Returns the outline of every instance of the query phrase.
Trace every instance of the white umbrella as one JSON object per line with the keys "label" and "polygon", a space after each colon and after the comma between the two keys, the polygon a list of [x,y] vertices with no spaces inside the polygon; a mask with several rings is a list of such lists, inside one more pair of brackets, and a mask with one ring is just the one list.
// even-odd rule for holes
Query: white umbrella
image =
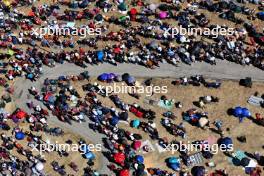
{"label": "white umbrella", "polygon": [[44,169],[44,167],[43,163],[39,162],[38,162],[35,167],[37,171],[40,171]]}
{"label": "white umbrella", "polygon": [[212,97],[210,96],[205,96],[204,99],[206,102],[211,102],[212,101]]}
{"label": "white umbrella", "polygon": [[157,7],[157,5],[155,4],[150,4],[149,7],[150,10],[155,11]]}

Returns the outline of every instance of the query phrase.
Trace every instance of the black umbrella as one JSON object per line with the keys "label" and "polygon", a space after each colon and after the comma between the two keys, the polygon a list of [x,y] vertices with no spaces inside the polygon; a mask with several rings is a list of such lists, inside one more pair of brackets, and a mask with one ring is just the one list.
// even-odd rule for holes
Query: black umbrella
{"label": "black umbrella", "polygon": [[158,8],[163,11],[167,11],[167,10],[171,9],[169,5],[165,4],[160,4]]}
{"label": "black umbrella", "polygon": [[245,157],[240,161],[240,165],[244,167],[248,166],[249,162],[250,164],[250,159],[246,157]]}
{"label": "black umbrella", "polygon": [[264,156],[260,156],[260,159],[258,160],[258,164],[262,166],[264,166]]}
{"label": "black umbrella", "polygon": [[133,134],[133,137],[137,140],[141,140],[142,138],[143,137],[139,134]]}
{"label": "black umbrella", "polygon": [[101,14],[97,14],[95,17],[95,20],[98,21],[102,21],[103,20],[103,16]]}
{"label": "black umbrella", "polygon": [[129,76],[130,77],[129,73],[124,73],[122,76],[122,80],[124,81],[128,80]]}
{"label": "black umbrella", "polygon": [[124,111],[120,113],[119,116],[121,120],[125,120],[125,122],[128,118],[128,113],[125,111]]}
{"label": "black umbrella", "polygon": [[191,171],[193,176],[205,176],[205,167],[203,166],[194,166]]}

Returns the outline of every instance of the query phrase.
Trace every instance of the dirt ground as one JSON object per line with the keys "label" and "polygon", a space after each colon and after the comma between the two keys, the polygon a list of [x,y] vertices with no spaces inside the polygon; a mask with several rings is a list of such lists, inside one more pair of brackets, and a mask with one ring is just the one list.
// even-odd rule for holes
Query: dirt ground
{"label": "dirt ground", "polygon": [[[209,118],[210,122],[214,122],[217,118],[223,120],[223,129],[230,128],[230,132],[225,130],[225,136],[231,137],[234,141],[234,151],[240,150],[252,153],[258,151],[264,154],[262,147],[264,143],[263,132],[264,132],[264,128],[255,124],[247,119],[240,123],[236,117],[228,115],[227,110],[237,106],[245,107],[249,108],[253,116],[255,113],[259,113],[263,114],[263,109],[251,105],[247,103],[247,99],[257,91],[262,95],[264,88],[264,84],[262,83],[255,82],[251,89],[240,86],[237,81],[223,81],[221,89],[209,89],[204,87],[182,86],[174,86],[170,84],[171,79],[158,79],[158,78],[153,81],[154,85],[167,85],[168,89],[167,98],[182,102],[183,106],[180,110],[175,107],[171,110],[177,115],[177,119],[173,121],[176,125],[182,122],[182,112],[184,112],[191,108],[196,108],[200,111],[204,111],[209,113]],[[145,108],[149,108],[155,111],[158,117],[154,121],[161,137],[166,137],[170,141],[174,139],[184,142],[209,139],[207,138],[212,137],[219,138],[220,136],[210,130],[204,130],[184,122],[184,124],[187,130],[187,138],[183,140],[179,137],[176,137],[168,133],[164,127],[160,123],[162,117],[162,113],[167,111],[166,110],[157,106],[152,106],[144,103],[145,96],[143,94],[139,100],[124,94],[117,94],[126,103],[132,104],[134,102]],[[146,168],[151,167],[158,167],[164,169],[169,170],[165,163],[165,159],[171,156],[179,156],[179,153],[172,154],[171,152],[157,153],[158,151],[145,154],[145,160]],[[244,172],[242,168],[234,166],[228,161],[228,157],[224,155],[220,150],[211,161],[205,161],[208,162],[213,161],[217,167],[212,169],[218,169],[225,168],[230,175],[244,175]],[[205,96],[208,95],[216,96],[220,98],[220,102],[213,104],[206,105],[205,109],[200,109],[193,104],[194,101],[198,101],[200,96]],[[149,136],[140,129],[129,128],[127,124],[120,123],[119,127],[142,135],[144,140],[148,139],[154,146],[157,142],[151,140]],[[239,142],[236,137],[243,135],[247,136],[247,143],[245,144]],[[101,97],[100,99],[104,104],[115,107],[114,105],[107,97],[106,99]],[[81,89],[82,83],[73,82],[76,88],[77,88],[83,97],[84,93]],[[154,94],[150,99],[159,99],[162,94]],[[130,113],[129,116],[130,120],[136,119],[135,115]],[[139,120],[144,121],[144,119],[140,119]],[[141,82],[143,79],[139,79]]]}

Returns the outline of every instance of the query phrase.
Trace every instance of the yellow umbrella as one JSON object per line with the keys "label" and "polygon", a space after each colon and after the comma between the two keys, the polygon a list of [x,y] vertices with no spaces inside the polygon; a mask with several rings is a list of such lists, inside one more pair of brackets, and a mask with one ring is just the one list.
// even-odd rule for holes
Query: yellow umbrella
{"label": "yellow umbrella", "polygon": [[8,0],[3,0],[3,2],[5,5],[9,7],[11,4],[12,3]]}
{"label": "yellow umbrella", "polygon": [[14,55],[14,51],[10,49],[8,49],[7,54],[13,56]]}

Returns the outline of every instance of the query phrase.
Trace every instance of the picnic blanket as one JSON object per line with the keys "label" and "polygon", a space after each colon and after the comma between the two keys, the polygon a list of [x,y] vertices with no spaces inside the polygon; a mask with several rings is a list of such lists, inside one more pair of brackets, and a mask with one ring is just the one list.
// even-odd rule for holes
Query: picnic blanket
{"label": "picnic blanket", "polygon": [[159,101],[154,99],[145,98],[144,101],[144,103],[148,104],[152,106],[158,105]]}
{"label": "picnic blanket", "polygon": [[229,162],[235,165],[239,165],[238,161],[239,163],[243,158],[247,157],[245,153],[246,152],[240,151],[242,150],[238,150],[234,153],[235,157],[236,158],[229,157],[228,160]]}
{"label": "picnic blanket", "polygon": [[254,96],[250,96],[248,100],[248,103],[255,106],[261,106],[261,102],[263,102],[264,100],[263,98]]}
{"label": "picnic blanket", "polygon": [[189,156],[187,159],[186,163],[188,167],[190,167],[198,165],[202,163],[203,163],[204,159],[203,160],[203,156],[201,152],[197,152],[197,153],[190,155]]}

